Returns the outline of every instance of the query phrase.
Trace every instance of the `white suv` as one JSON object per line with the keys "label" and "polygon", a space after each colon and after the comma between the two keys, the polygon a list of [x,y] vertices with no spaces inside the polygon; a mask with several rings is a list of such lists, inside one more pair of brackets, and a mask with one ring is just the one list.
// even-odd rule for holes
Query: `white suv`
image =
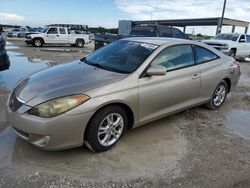
{"label": "white suv", "polygon": [[229,33],[227,34],[220,34],[216,36],[212,39],[208,40],[203,40],[202,42],[212,46],[218,50],[224,53],[237,59],[244,59],[250,55],[250,35],[245,34]]}

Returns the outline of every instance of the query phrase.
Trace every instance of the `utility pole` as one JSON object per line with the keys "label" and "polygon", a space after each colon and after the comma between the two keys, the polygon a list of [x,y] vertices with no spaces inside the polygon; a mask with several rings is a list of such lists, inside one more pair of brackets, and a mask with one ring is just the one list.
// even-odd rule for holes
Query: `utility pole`
{"label": "utility pole", "polygon": [[222,14],[219,27],[218,29],[219,33],[221,33],[223,22],[225,12],[226,6],[226,4],[227,0],[224,0],[223,8],[222,13]]}

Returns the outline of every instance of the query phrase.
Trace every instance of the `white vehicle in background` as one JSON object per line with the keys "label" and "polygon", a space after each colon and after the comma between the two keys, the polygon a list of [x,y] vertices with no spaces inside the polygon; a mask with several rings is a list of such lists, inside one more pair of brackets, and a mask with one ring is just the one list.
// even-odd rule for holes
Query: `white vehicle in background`
{"label": "white vehicle in background", "polygon": [[231,56],[236,59],[244,59],[250,55],[250,35],[246,34],[228,33],[229,34],[224,33],[226,34],[220,34],[216,36],[213,39],[201,41],[213,47],[227,55]]}
{"label": "white vehicle in background", "polygon": [[57,45],[64,44],[70,44],[71,46],[75,46],[80,48],[84,47],[84,45],[89,43],[91,42],[90,37],[88,34],[77,34],[72,32],[66,27],[46,27],[40,32],[42,33],[32,34],[28,34],[25,41],[27,44],[31,44],[36,47],[42,47],[43,45],[50,44],[59,44]]}

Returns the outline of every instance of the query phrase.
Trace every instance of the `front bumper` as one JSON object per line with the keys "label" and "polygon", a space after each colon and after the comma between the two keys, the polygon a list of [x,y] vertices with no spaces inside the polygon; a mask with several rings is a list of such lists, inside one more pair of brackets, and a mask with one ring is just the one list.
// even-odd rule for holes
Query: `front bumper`
{"label": "front bumper", "polygon": [[82,146],[84,141],[83,140],[84,132],[88,122],[91,117],[92,117],[93,113],[91,112],[83,114],[73,115],[62,114],[52,118],[44,118],[31,115],[26,113],[29,107],[22,105],[16,112],[12,112],[7,106],[6,115],[7,120],[15,133],[20,137],[30,143],[40,148],[47,150],[60,150],[72,148]]}
{"label": "front bumper", "polygon": [[25,43],[28,44],[33,44],[33,39],[25,39]]}

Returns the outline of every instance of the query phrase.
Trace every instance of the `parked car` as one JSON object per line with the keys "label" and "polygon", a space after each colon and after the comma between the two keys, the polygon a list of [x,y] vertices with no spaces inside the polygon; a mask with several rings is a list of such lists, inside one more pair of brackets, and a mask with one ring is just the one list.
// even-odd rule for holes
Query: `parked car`
{"label": "parked car", "polygon": [[209,45],[226,54],[234,58],[239,59],[245,59],[250,53],[250,35],[246,34],[228,33],[229,34],[224,33],[216,36],[212,39],[208,40],[204,40],[203,42]]}
{"label": "parked car", "polygon": [[240,74],[240,65],[234,59],[221,53],[213,48],[201,43],[187,40],[163,38],[142,38],[125,39],[114,42],[96,51],[79,61],[49,68],[33,74],[22,80],[11,93],[8,101],[7,118],[15,133],[27,141],[41,148],[48,150],[57,150],[81,146],[83,143],[93,151],[100,152],[111,149],[122,137],[128,129],[134,128],[155,120],[184,110],[192,107],[204,104],[210,109],[219,109],[224,102],[228,94],[237,84]]}
{"label": "parked car", "polygon": [[176,28],[172,27],[165,26],[159,25],[144,24],[142,25],[137,25],[133,27],[132,28],[129,35],[124,35],[104,34],[95,34],[95,49],[98,49],[110,43],[120,39],[132,37],[163,37],[178,38],[185,39],[187,38],[185,34],[180,30]]}
{"label": "parked car", "polygon": [[1,51],[5,50],[6,40],[3,34],[2,33],[1,31],[0,33],[0,51]]}
{"label": "parked car", "polygon": [[20,29],[16,28],[14,29],[13,29],[9,32],[7,34],[8,37],[18,37],[18,33],[20,32]]}
{"label": "parked car", "polygon": [[2,29],[0,27],[0,71],[7,69],[8,69],[10,65],[9,58],[7,54],[7,52],[5,48],[6,42],[6,40],[2,33]]}
{"label": "parked car", "polygon": [[84,45],[91,42],[88,34],[71,34],[68,28],[64,27],[47,27],[42,30],[41,33],[33,34],[28,34],[25,41],[27,44],[31,44],[36,47],[41,47],[46,44],[69,44],[73,46],[76,46],[80,48],[84,47]]}

